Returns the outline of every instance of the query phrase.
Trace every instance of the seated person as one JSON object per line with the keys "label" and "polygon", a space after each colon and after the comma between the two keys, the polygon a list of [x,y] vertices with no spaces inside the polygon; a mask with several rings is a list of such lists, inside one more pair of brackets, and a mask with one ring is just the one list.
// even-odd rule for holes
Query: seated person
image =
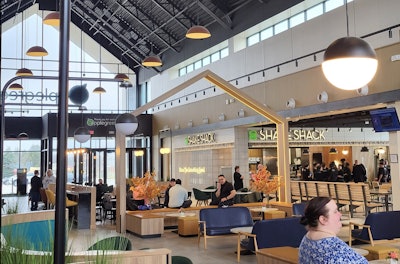
{"label": "seated person", "polygon": [[103,196],[106,191],[107,193],[107,185],[103,183],[103,180],[101,179],[99,179],[99,181],[97,185],[95,185],[96,187],[96,202],[100,202],[102,197]]}
{"label": "seated person", "polygon": [[190,207],[190,206],[192,202],[191,200],[188,200],[188,194],[187,190],[183,187],[181,185],[181,180],[177,178],[175,186],[171,187],[169,191],[169,200],[168,207],[173,208],[185,208]]}
{"label": "seated person", "polygon": [[169,199],[169,191],[174,185],[175,187],[176,181],[174,178],[171,178],[169,184],[168,188],[166,189],[164,198],[164,202],[163,206],[166,207],[168,207]]}
{"label": "seated person", "polygon": [[231,183],[226,180],[225,176],[221,174],[218,177],[217,189],[215,193],[215,199],[209,204],[213,205],[217,205],[220,207],[233,205],[234,201],[233,200],[236,194],[236,192]]}
{"label": "seated person", "polygon": [[138,205],[133,199],[133,192],[132,190],[128,190],[126,198],[126,209],[130,211],[133,211],[138,210]]}

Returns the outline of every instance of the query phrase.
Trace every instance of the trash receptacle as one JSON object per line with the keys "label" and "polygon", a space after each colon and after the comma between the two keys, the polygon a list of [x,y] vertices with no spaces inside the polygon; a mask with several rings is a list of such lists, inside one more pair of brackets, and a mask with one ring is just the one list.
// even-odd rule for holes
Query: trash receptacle
{"label": "trash receptacle", "polygon": [[27,193],[27,169],[25,168],[19,168],[21,169],[17,169],[17,194],[22,195],[26,195]]}

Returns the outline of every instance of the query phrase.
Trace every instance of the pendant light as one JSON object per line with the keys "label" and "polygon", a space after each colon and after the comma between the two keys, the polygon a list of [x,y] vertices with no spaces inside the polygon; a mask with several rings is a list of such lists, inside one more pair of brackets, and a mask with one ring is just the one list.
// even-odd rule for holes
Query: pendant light
{"label": "pendant light", "polygon": [[121,82],[130,81],[129,77],[125,74],[124,73],[120,73],[119,68],[119,64],[117,64],[118,69],[118,73],[115,75],[114,79],[121,81]]}
{"label": "pendant light", "polygon": [[17,70],[16,74],[14,75],[19,76],[33,76],[33,72],[29,69],[23,67],[23,54],[24,46],[23,48],[24,42],[24,18],[23,13],[22,11],[21,18],[21,38],[21,68]]}
{"label": "pendant light", "polygon": [[[41,46],[34,46],[30,48],[29,48],[27,52],[26,51],[26,55],[36,57],[43,57],[48,55],[48,53],[46,49]],[[42,45],[43,43],[43,26],[42,28]],[[37,36],[39,32],[37,27],[36,37]]]}
{"label": "pendant light", "polygon": [[[159,56],[155,55],[151,55],[147,57],[142,61],[142,65],[146,67],[157,67],[162,66],[162,62]],[[151,53],[153,53],[153,46],[151,43]]]}
{"label": "pendant light", "polygon": [[23,86],[21,84],[17,83],[14,83],[12,84],[7,88],[11,90],[18,91],[23,90]]}
{"label": "pendant light", "polygon": [[330,148],[329,153],[330,154],[337,154],[337,152],[336,148],[332,148],[334,147]]}
{"label": "pendant light", "polygon": [[52,26],[60,26],[60,13],[58,12],[52,12],[47,15],[46,16],[43,20],[43,24],[49,25]]}
{"label": "pendant light", "polygon": [[369,150],[367,146],[363,146],[361,149],[361,152],[369,152]]}
{"label": "pendant light", "polygon": [[[211,37],[211,34],[207,28],[203,26],[199,25],[199,14],[197,11],[197,25],[195,25],[188,29],[188,30],[186,33],[186,38],[193,39],[205,39]],[[199,1],[197,1],[197,5],[199,5]]]}
{"label": "pendant light", "polygon": [[74,132],[74,139],[79,142],[82,143],[83,143],[87,142],[90,138],[90,134],[89,130],[85,127],[78,127]]}
{"label": "pendant light", "polygon": [[115,125],[116,130],[126,136],[129,135],[133,134],[137,129],[138,127],[138,122],[137,118],[133,115],[129,113],[124,113],[126,114],[119,115],[116,120]]}
{"label": "pendant light", "polygon": [[355,90],[368,84],[372,79],[374,77],[377,70],[378,63],[374,49],[365,41],[357,37],[349,37],[348,14],[348,4],[346,0],[345,4],[347,32],[347,37],[341,38],[329,45],[324,54],[324,60],[322,64],[322,70],[327,80],[333,85],[338,88],[346,90]]}

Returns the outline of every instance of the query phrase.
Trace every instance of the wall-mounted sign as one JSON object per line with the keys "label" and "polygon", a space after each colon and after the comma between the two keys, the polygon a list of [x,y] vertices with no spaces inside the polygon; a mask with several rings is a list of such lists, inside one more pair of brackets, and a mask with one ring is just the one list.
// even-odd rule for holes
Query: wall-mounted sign
{"label": "wall-mounted sign", "polygon": [[206,170],[205,167],[179,167],[178,169],[180,174],[181,173],[186,173],[184,174],[191,173],[200,174],[205,173]]}
{"label": "wall-mounted sign", "polygon": [[114,126],[116,118],[115,117],[109,118],[111,117],[94,117],[92,118],[87,118],[86,122],[87,126],[91,127],[106,126]]}
{"label": "wall-mounted sign", "polygon": [[[288,141],[322,141],[326,140],[325,135],[326,130],[310,129],[311,130],[303,129],[294,129],[289,131],[288,136],[289,136]],[[257,130],[251,129],[253,130],[249,130],[248,135],[250,141],[277,141],[277,133],[276,129],[263,129]]]}
{"label": "wall-mounted sign", "polygon": [[203,134],[199,134],[188,136],[185,139],[185,143],[188,145],[198,145],[214,143],[216,142],[216,137],[215,133],[205,133]]}

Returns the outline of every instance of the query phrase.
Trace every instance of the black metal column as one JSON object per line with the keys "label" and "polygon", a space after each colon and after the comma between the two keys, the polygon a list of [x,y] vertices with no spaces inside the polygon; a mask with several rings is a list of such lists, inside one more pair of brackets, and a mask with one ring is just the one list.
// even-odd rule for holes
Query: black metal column
{"label": "black metal column", "polygon": [[69,51],[70,29],[70,13],[71,9],[70,4],[70,0],[65,0],[60,2],[60,37],[59,60],[59,90],[58,117],[57,146],[57,173],[56,184],[57,188],[56,197],[55,223],[54,250],[54,263],[65,263],[66,223],[65,216],[66,198],[67,152],[68,124],[68,90],[69,68]]}

